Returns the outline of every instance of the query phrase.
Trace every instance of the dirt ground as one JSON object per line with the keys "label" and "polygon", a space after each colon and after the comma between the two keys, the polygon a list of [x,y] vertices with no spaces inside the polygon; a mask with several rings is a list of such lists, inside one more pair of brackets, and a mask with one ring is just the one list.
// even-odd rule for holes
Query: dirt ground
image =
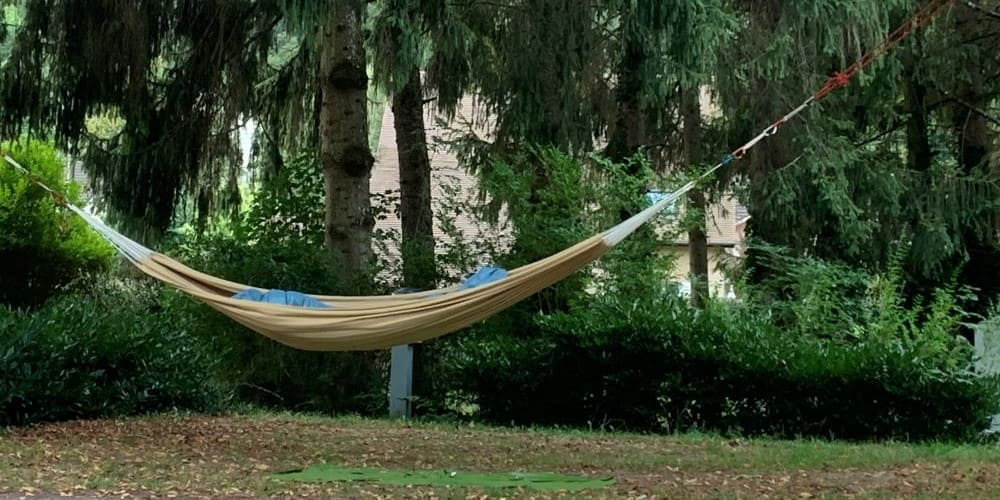
{"label": "dirt ground", "polygon": [[[842,497],[891,498],[1000,498],[1000,449],[993,445],[969,446],[935,445],[862,445],[808,441],[736,440],[699,436],[668,437],[491,428],[464,425],[420,424],[358,419],[328,419],[287,415],[253,415],[220,417],[164,416],[138,419],[71,422],[8,430],[0,434],[0,498],[118,497],[123,498],[229,497],[422,498],[813,498]],[[512,472],[543,471],[614,477],[614,487],[572,492],[511,489],[485,490],[451,487],[390,486],[363,482],[312,484],[291,483],[273,478],[272,473],[324,462],[354,467],[374,467],[405,470],[434,469]]]}

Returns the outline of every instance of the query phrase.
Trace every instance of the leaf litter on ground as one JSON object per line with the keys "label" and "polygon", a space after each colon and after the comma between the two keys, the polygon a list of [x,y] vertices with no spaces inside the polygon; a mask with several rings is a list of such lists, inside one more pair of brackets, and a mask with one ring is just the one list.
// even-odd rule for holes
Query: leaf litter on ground
{"label": "leaf litter on ground", "polygon": [[[165,415],[133,419],[68,422],[12,429],[0,435],[0,499],[29,487],[34,495],[108,496],[112,495],[205,497],[306,496],[322,498],[372,496],[493,496],[547,498],[632,497],[701,498],[706,496],[797,497],[804,493],[818,497],[960,496],[1000,498],[1000,454],[997,445],[917,444],[864,444],[817,441],[740,440],[736,447],[730,439],[704,435],[656,436],[539,429],[516,429],[452,423],[404,423],[396,421],[259,413],[218,416]],[[482,486],[408,484],[404,486],[372,481],[297,482],[277,479],[273,473],[324,463],[347,469],[402,471],[457,471],[504,475],[514,471],[548,472],[590,478],[614,478],[614,483],[600,488],[539,490],[522,487],[511,489]]]}

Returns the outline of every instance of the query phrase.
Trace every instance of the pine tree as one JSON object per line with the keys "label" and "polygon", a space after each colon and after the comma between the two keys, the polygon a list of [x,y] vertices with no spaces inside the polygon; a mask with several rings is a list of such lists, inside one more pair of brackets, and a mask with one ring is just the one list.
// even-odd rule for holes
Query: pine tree
{"label": "pine tree", "polygon": [[[956,43],[953,24],[967,7],[955,6],[938,22],[911,37],[906,44],[878,61],[847,87],[806,112],[806,119],[785,125],[779,134],[758,146],[742,168],[751,215],[750,232],[754,239],[783,246],[801,254],[839,261],[877,272],[900,246],[909,248],[908,265],[913,281],[931,287],[946,281],[970,242],[982,237],[996,244],[990,214],[995,213],[1000,185],[986,171],[962,167],[963,149],[969,129],[959,133],[952,119],[958,100],[948,99],[942,91],[958,94],[974,80],[961,77],[966,86],[949,83],[954,75],[969,75],[969,51],[982,50],[991,37],[970,37],[971,44]],[[923,3],[914,1],[864,2],[849,0],[819,0],[807,2],[731,2],[744,13],[748,29],[741,31],[718,72],[718,86],[731,138],[747,137],[814,92],[831,73],[857,59]],[[985,58],[985,72],[996,67],[996,58]],[[989,92],[973,92],[989,99]]]}
{"label": "pine tree", "polygon": [[391,95],[399,165],[400,199],[400,213],[402,232],[403,282],[406,287],[424,289],[433,287],[437,280],[431,197],[431,170],[424,119],[424,89],[421,75],[428,39],[424,33],[442,27],[431,25],[426,11],[433,7],[433,2],[414,2],[398,0],[385,0],[373,22],[373,54],[376,83]]}
{"label": "pine tree", "polygon": [[326,193],[326,216],[325,241],[337,260],[345,265],[345,278],[359,283],[369,270],[371,255],[371,232],[375,223],[370,202],[370,176],[374,161],[368,141],[367,98],[368,84],[366,52],[363,41],[363,29],[365,4],[363,0],[338,0],[333,2],[330,14],[320,28],[322,34],[318,41],[320,62],[317,76],[320,104],[318,116],[320,155]]}
{"label": "pine tree", "polygon": [[[160,231],[167,228],[182,196],[196,198],[201,209],[220,208],[226,200],[238,201],[235,191],[236,152],[233,129],[238,117],[254,107],[253,86],[264,63],[272,29],[281,17],[270,3],[245,1],[163,2],[100,0],[92,2],[54,1],[26,2],[24,22],[13,38],[11,53],[3,69],[0,120],[7,135],[17,136],[25,128],[43,136],[53,135],[71,150],[85,150],[100,193],[114,213]],[[87,118],[106,113],[122,121],[121,130],[106,140],[97,140],[87,132]]]}
{"label": "pine tree", "polygon": [[[100,0],[92,2],[56,0],[26,3],[24,25],[17,31],[2,77],[0,122],[11,136],[25,129],[44,135],[53,134],[67,149],[83,152],[102,199],[113,214],[134,226],[161,232],[169,227],[183,199],[195,199],[202,223],[213,212],[238,204],[239,151],[236,147],[236,127],[249,117],[260,117],[262,131],[268,136],[268,163],[279,169],[286,152],[318,151],[326,187],[326,242],[348,281],[362,279],[369,266],[373,222],[367,185],[373,160],[367,140],[367,58],[362,41],[366,2],[319,2],[295,0],[223,0],[164,2],[132,0]],[[95,138],[87,129],[88,118],[104,113],[121,120],[121,131],[108,138]]]}

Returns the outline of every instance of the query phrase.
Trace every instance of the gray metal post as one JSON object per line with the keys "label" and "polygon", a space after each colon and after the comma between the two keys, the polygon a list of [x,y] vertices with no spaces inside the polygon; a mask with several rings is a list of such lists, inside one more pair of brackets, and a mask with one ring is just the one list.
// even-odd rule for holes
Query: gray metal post
{"label": "gray metal post", "polygon": [[409,419],[412,415],[411,401],[413,382],[413,347],[410,343],[392,347],[391,351],[389,395],[389,418],[398,418]]}
{"label": "gray metal post", "polygon": [[974,344],[977,356],[976,364],[976,368],[979,373],[990,376],[1000,374],[1000,325],[994,322],[984,321],[974,326]]}
{"label": "gray metal post", "polygon": [[[995,321],[984,321],[974,326],[974,345],[977,354],[975,368],[978,373],[985,376],[994,376],[1000,373],[1000,325]],[[990,428],[985,431],[986,434],[993,435],[1000,433],[1000,413],[992,415]]]}

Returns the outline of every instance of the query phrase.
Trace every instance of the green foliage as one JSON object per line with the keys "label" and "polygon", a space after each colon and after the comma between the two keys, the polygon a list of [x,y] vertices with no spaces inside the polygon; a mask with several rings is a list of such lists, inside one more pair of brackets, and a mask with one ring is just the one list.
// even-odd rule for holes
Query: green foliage
{"label": "green foliage", "polygon": [[[989,109],[995,90],[996,58],[981,58],[981,54],[996,53],[996,40],[983,35],[995,31],[995,23],[967,8],[954,8],[912,35],[899,47],[876,60],[844,88],[806,110],[803,117],[783,125],[780,133],[758,145],[739,173],[747,180],[742,193],[752,216],[747,229],[755,238],[790,249],[794,255],[809,255],[871,273],[884,271],[891,265],[896,247],[906,247],[907,290],[924,292],[950,283],[952,269],[967,259],[973,276],[960,276],[960,283],[991,289],[991,280],[974,277],[994,273],[998,185],[995,173],[967,166],[978,161],[977,147],[989,151],[996,133],[973,108]],[[850,0],[790,2],[729,2],[743,16],[745,24],[722,50],[714,82],[726,128],[737,145],[819,88],[831,73],[856,60],[923,4],[912,1],[869,2]],[[965,303],[964,307],[977,310],[980,304]]]}
{"label": "green foliage", "polygon": [[[741,285],[740,293],[749,303],[768,312],[777,327],[791,329],[814,338],[847,341],[863,337],[864,327],[874,314],[873,304],[866,301],[870,277],[864,273],[843,264],[805,257],[796,257],[783,249],[756,244],[752,249],[754,257],[753,268],[744,272],[758,276],[752,286]],[[902,305],[893,303],[893,307]]]}
{"label": "green foliage", "polygon": [[[618,164],[595,154],[579,157],[566,154],[553,147],[531,146],[516,154],[496,158],[480,172],[480,188],[483,196],[491,201],[482,209],[482,216],[495,220],[503,208],[512,228],[513,246],[499,260],[504,265],[512,268],[529,263],[556,253],[620,222],[622,215],[633,213],[646,202],[641,195],[652,178],[648,165],[639,157]],[[532,306],[549,311],[563,308],[590,278],[584,273],[577,274],[541,293]],[[625,244],[642,246],[650,254],[656,244],[651,232],[644,231]],[[648,275],[651,269],[646,269],[641,275]],[[644,255],[640,250],[632,255]]]}
{"label": "green foliage", "polygon": [[[667,4],[658,1],[552,2],[541,0],[517,0],[503,4],[422,2],[418,18],[426,23],[431,54],[427,74],[427,84],[437,92],[442,109],[454,110],[464,92],[475,89],[477,110],[490,117],[492,140],[474,142],[475,152],[467,157],[471,166],[488,166],[487,152],[513,152],[526,142],[553,145],[575,154],[596,149],[599,137],[612,140],[625,128],[640,130],[624,157],[637,153],[639,147],[663,147],[660,131],[675,131],[678,88],[691,89],[708,82],[720,47],[736,26],[731,10],[720,0],[698,0]],[[416,27],[400,21],[398,12],[382,24],[395,28],[394,37],[379,36],[380,44],[408,54]]]}
{"label": "green foliage", "polygon": [[592,280],[594,293],[578,291],[565,309],[550,311],[535,309],[499,314],[462,335],[437,342],[438,364],[431,374],[435,394],[443,395],[435,408],[475,408],[474,417],[500,423],[564,425],[669,432],[697,429],[748,434],[833,437],[851,439],[971,439],[984,429],[1000,402],[1000,386],[993,380],[972,373],[972,349],[956,335],[963,316],[956,287],[939,289],[925,305],[911,303],[904,295],[901,256],[885,275],[871,276],[841,264],[793,256],[770,248],[757,262],[770,266],[765,280],[741,290],[745,303],[710,302],[704,311],[694,310],[658,277],[648,243],[639,238],[602,259],[600,277]]}
{"label": "green foliage", "polygon": [[[113,250],[72,212],[61,209],[50,194],[30,181],[25,175],[4,164],[0,169],[0,304],[8,304],[14,307],[27,307],[39,305],[54,294],[57,290],[83,274],[101,270],[110,266]],[[3,143],[2,149],[51,188],[67,194],[70,202],[79,202],[77,185],[64,181],[63,163],[51,145],[32,140]]]}
{"label": "green foliage", "polygon": [[960,305],[974,300],[965,289],[958,288],[953,277],[951,285],[932,290],[928,297],[907,291],[903,261],[910,249],[900,247],[884,274],[868,275],[844,264],[808,257],[791,256],[786,251],[772,247],[755,246],[755,267],[748,272],[762,277],[750,285],[743,283],[741,293],[752,307],[765,312],[775,325],[815,339],[825,339],[848,343],[860,340],[894,343],[930,356],[943,356],[942,361],[949,360],[952,365],[964,357],[959,351],[969,348],[967,344],[954,342],[966,315]]}
{"label": "green foliage", "polygon": [[394,94],[406,84],[415,68],[420,69],[425,58],[427,27],[422,10],[429,9],[432,2],[412,2],[405,0],[384,0],[379,2],[374,2],[369,13],[371,20],[371,32],[368,42],[368,49],[372,55],[373,67],[373,78],[375,85]]}
{"label": "green foliage", "polygon": [[[309,290],[312,294],[335,290],[343,294],[366,292],[379,287],[382,283],[343,283],[337,278],[329,252],[323,252],[325,224],[324,183],[321,166],[314,155],[303,154],[284,163],[282,168],[265,179],[254,192],[247,211],[239,222],[232,225],[230,233],[209,234],[206,239],[183,237],[176,241],[185,252],[192,252],[192,258],[221,266],[218,271],[236,276],[244,269],[252,273],[264,273],[258,277],[270,280],[268,287],[281,288],[278,283],[290,282],[303,282],[303,274],[288,279],[279,272],[263,272],[259,266],[276,266],[275,270],[296,273],[318,273],[313,280],[319,286]],[[383,250],[372,264],[377,269],[369,269],[364,278],[383,279],[376,271],[384,271],[399,262],[393,262],[384,249],[393,245],[393,234],[376,230],[372,237],[374,249]],[[394,193],[377,193],[372,195],[372,214],[378,220],[397,210],[398,196]],[[205,252],[243,252],[227,260],[217,259]],[[254,255],[266,261],[275,257],[276,262],[258,262],[256,267],[246,268],[240,267],[250,265]],[[223,248],[216,249],[214,244],[224,241]],[[286,262],[292,267],[301,265],[299,269],[287,269]]]}
{"label": "green foliage", "polygon": [[[385,395],[378,392],[385,375],[382,353],[323,353],[299,351],[275,342],[234,322],[230,319],[179,293],[171,292],[164,303],[165,310],[172,316],[192,318],[192,334],[212,351],[219,361],[217,375],[240,401],[276,408],[333,413],[377,414],[386,404]],[[308,246],[299,241],[285,243],[259,242],[255,246],[231,237],[215,235],[183,243],[178,249],[185,262],[212,274],[255,286],[324,294],[340,292],[328,254],[322,247]]]}
{"label": "green foliage", "polygon": [[[358,291],[340,280],[328,252],[323,245],[322,177],[316,174],[317,163],[309,157],[301,157],[289,163],[257,191],[245,218],[228,233],[176,234],[168,252],[197,269],[250,286],[300,291],[320,295],[352,294]],[[340,412],[378,414],[387,403],[384,393],[386,371],[384,353],[323,353],[299,351],[282,345],[247,329],[205,306],[178,293],[170,293],[164,305],[171,315],[193,318],[193,334],[219,356],[218,375],[240,401],[280,408],[335,413]]]}
{"label": "green foliage", "polygon": [[493,207],[499,208],[499,203],[504,203],[514,232],[514,247],[505,258],[509,266],[516,267],[555,253],[587,237],[592,224],[588,224],[586,202],[594,199],[596,185],[586,182],[583,164],[552,148],[529,148],[521,153],[493,162],[490,168],[481,172],[480,190],[494,199]]}
{"label": "green foliage", "polygon": [[324,191],[322,169],[314,155],[301,155],[285,162],[282,168],[275,175],[268,177],[254,193],[254,197],[242,224],[249,242],[296,242],[317,246],[323,244],[324,218]]}
{"label": "green foliage", "polygon": [[[448,239],[438,260],[443,276],[461,277],[477,266],[489,261],[512,268],[549,256],[614,225],[623,211],[632,210],[648,202],[640,196],[646,177],[633,175],[635,171],[646,172],[647,166],[639,159],[619,164],[595,154],[578,159],[550,147],[534,146],[504,161],[494,161],[483,173],[481,187],[484,196],[494,201],[503,200],[502,212],[513,241],[507,243],[486,237],[467,242],[447,215],[471,208],[448,194],[438,208]],[[658,293],[662,290],[661,277],[671,262],[658,253],[659,241],[653,231],[643,230],[619,245],[615,251],[570,277],[471,329],[488,337],[494,332],[509,336],[510,342],[534,342],[534,331],[523,326],[534,322],[536,315],[569,310],[592,288],[611,293]],[[453,364],[450,354],[467,334],[422,343],[417,361],[431,391],[420,395],[422,412],[440,412],[448,404],[444,396],[451,390],[437,381],[447,379]],[[501,207],[486,204],[473,211],[485,219],[500,222]]]}
{"label": "green foliage", "polygon": [[191,317],[194,324],[193,333],[200,342],[208,346],[219,363],[215,375],[230,390],[237,401],[270,408],[331,414],[343,414],[384,415],[387,403],[385,392],[388,361],[384,353],[376,352],[344,353],[307,352],[293,349],[270,340],[233,322],[202,305],[191,302],[187,297],[174,296],[165,305],[170,315]]}
{"label": "green foliage", "polygon": [[[61,145],[79,146],[99,190],[113,214],[161,231],[168,229],[174,210],[185,195],[198,199],[202,217],[209,208],[225,208],[239,162],[233,148],[235,124],[259,102],[255,88],[272,44],[271,31],[281,17],[275,2],[219,1],[138,4],[118,1],[24,3],[24,21],[13,34],[13,42],[0,87],[0,121],[8,132],[35,131],[56,137]],[[122,118],[122,127],[110,136],[90,135],[88,119],[111,111]]]}
{"label": "green foliage", "polygon": [[444,375],[460,404],[476,406],[480,418],[499,423],[548,424],[672,432],[698,429],[754,435],[811,436],[851,439],[971,439],[984,429],[1000,401],[995,382],[972,374],[967,355],[956,365],[925,353],[920,347],[869,339],[851,344],[824,341],[777,329],[756,311],[715,303],[699,313],[674,296],[662,295],[638,299],[615,296],[597,296],[572,312],[536,317],[510,331],[486,324],[459,340],[449,359],[450,372]]}
{"label": "green foliage", "polygon": [[459,282],[485,263],[498,263],[510,249],[511,221],[485,217],[482,204],[463,184],[463,179],[456,176],[444,175],[438,181],[436,187],[441,193],[432,199],[432,208],[437,226],[443,235],[435,241],[436,254],[434,260],[436,268],[435,274],[440,277],[442,284],[451,284]]}
{"label": "green foliage", "polygon": [[194,326],[189,316],[171,314],[158,306],[157,289],[144,282],[117,279],[107,275],[98,275],[92,286],[71,292],[32,312],[21,312],[0,306],[0,426],[82,418],[116,417],[172,410],[212,411],[220,408],[223,402],[222,393],[210,377],[216,360],[192,334]]}

